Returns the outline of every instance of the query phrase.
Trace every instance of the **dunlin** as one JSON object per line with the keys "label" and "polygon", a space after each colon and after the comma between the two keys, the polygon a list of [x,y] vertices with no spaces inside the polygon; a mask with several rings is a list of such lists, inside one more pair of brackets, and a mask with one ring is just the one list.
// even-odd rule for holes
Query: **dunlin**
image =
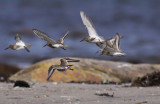
{"label": "dunlin", "polygon": [[43,40],[47,41],[47,44],[42,47],[48,46],[52,48],[61,48],[65,50],[66,50],[65,47],[67,47],[67,46],[63,44],[64,40],[69,33],[69,31],[67,31],[67,33],[61,38],[56,42],[45,33],[39,30],[35,29],[33,29],[34,34],[36,35]]}
{"label": "dunlin", "polygon": [[5,49],[5,50],[9,49],[9,48],[13,50],[19,50],[24,49],[28,52],[30,52],[28,48],[32,47],[31,46],[31,45],[22,41],[20,36],[17,34],[15,37],[16,43],[12,45],[8,45],[10,46]]}
{"label": "dunlin", "polygon": [[[105,40],[104,42],[99,42],[95,44],[102,49],[104,49],[106,46],[107,45],[111,47],[112,47],[116,38],[116,36]],[[119,33],[115,33],[121,37],[119,38],[122,39],[124,37],[119,35]],[[118,47],[119,47],[119,46],[118,45]]]}
{"label": "dunlin", "polygon": [[61,64],[59,65],[54,65],[50,66],[49,71],[48,69],[47,80],[49,80],[52,75],[53,74],[55,70],[62,71],[66,71],[67,69],[71,70],[75,70],[70,68],[74,65],[68,65],[68,62],[80,62],[80,60],[73,59],[69,58],[62,58],[61,60],[60,58]]}
{"label": "dunlin", "polygon": [[82,11],[80,11],[80,15],[83,23],[88,32],[89,36],[86,37],[81,40],[80,42],[85,41],[92,43],[103,42],[105,41],[103,37],[98,35],[94,26],[90,18]]}
{"label": "dunlin", "polygon": [[120,45],[120,39],[124,37],[120,36],[117,32],[116,35],[116,36],[105,41],[107,42],[105,44],[107,45],[105,47],[99,50],[99,53],[100,51],[103,55],[116,56],[123,56],[127,55],[124,53],[119,49]]}

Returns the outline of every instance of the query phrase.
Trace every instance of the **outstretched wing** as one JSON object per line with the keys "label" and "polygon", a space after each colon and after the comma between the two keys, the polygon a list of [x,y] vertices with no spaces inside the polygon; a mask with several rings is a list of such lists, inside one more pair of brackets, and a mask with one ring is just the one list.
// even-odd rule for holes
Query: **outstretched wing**
{"label": "outstretched wing", "polygon": [[71,31],[68,30],[66,34],[56,42],[59,44],[63,44],[63,42],[66,37],[69,33]]}
{"label": "outstretched wing", "polygon": [[106,45],[110,47],[113,47],[114,41],[115,41],[115,37],[109,39],[105,39],[107,40],[103,42],[99,42],[95,44],[102,49],[103,49],[107,46]]}
{"label": "outstretched wing", "polygon": [[94,37],[99,37],[92,22],[90,18],[82,11],[80,11],[81,18],[84,25],[88,32],[89,36]]}
{"label": "outstretched wing", "polygon": [[106,45],[106,48],[105,46],[104,51],[111,52],[115,52],[115,49],[111,47]]}
{"label": "outstretched wing", "polygon": [[119,35],[118,31],[116,34],[116,36],[117,34],[119,38],[118,47],[120,47],[120,39],[123,39],[123,36]]}
{"label": "outstretched wing", "polygon": [[21,38],[17,33],[15,37],[16,42],[20,42],[21,40]]}
{"label": "outstretched wing", "polygon": [[33,47],[32,46],[31,44],[25,43],[25,46],[29,48]]}
{"label": "outstretched wing", "polygon": [[114,41],[115,41],[115,37],[111,38],[106,40],[106,44],[111,47],[113,47]]}
{"label": "outstretched wing", "polygon": [[36,29],[32,29],[32,30],[34,33],[36,35],[43,40],[44,40],[52,44],[52,43],[55,44],[56,42],[45,33],[41,31]]}
{"label": "outstretched wing", "polygon": [[[120,39],[124,38],[122,37],[124,36],[120,36],[119,33],[116,33],[116,36],[106,40],[106,44],[111,47],[113,47],[114,44],[118,44],[117,45],[119,49],[120,43]],[[118,43],[115,43],[116,39]],[[118,38],[118,39],[117,40],[117,38]]]}
{"label": "outstretched wing", "polygon": [[113,44],[113,48],[118,51],[120,51],[119,47],[120,45],[120,38],[121,38],[119,34],[117,32],[116,35],[115,40]]}
{"label": "outstretched wing", "polygon": [[48,81],[54,72],[56,70],[54,66],[51,66],[48,71],[47,77],[47,81]]}
{"label": "outstretched wing", "polygon": [[64,58],[62,58],[61,60],[60,58],[61,64],[59,65],[64,66],[68,64],[68,63],[66,59]]}
{"label": "outstretched wing", "polygon": [[95,44],[102,49],[104,49],[106,46],[106,42],[99,42]]}

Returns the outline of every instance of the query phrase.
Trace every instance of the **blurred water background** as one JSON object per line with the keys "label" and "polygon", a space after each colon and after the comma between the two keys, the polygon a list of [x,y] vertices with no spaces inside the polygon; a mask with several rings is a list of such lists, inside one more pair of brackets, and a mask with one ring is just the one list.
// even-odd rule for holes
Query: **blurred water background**
{"label": "blurred water background", "polygon": [[[0,44],[0,63],[15,65],[24,68],[28,65],[44,59],[56,57],[68,57],[72,56],[77,57],[84,57],[101,59],[110,60],[127,61],[135,63],[139,63],[143,62],[148,63],[160,63],[160,11],[160,0],[0,0]],[[92,20],[94,24],[99,35],[101,35],[105,38],[109,38],[115,35],[116,32],[125,37],[121,40],[120,49],[128,55],[125,57],[117,57],[101,56],[96,53],[99,49],[95,44],[84,42],[78,42],[88,34],[82,23],[79,13],[82,9]],[[38,29],[46,33],[51,37],[56,40],[63,36],[69,28],[71,32],[64,42],[64,44],[68,45],[67,50],[65,51],[61,49],[52,49],[48,47],[42,48],[42,47],[46,42],[41,40],[33,34],[31,30],[33,28]],[[28,43],[32,44],[32,49],[30,49],[30,53],[28,53],[24,50],[17,51],[9,50],[3,50],[10,44],[15,43],[14,37],[16,33],[19,33],[23,40]]]}

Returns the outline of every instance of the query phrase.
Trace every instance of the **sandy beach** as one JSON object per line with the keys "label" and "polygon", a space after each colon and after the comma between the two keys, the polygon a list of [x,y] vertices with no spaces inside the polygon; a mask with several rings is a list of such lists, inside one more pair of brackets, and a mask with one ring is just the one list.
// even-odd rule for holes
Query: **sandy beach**
{"label": "sandy beach", "polygon": [[[64,83],[46,82],[44,83],[36,83],[32,85],[31,84],[31,88],[27,88],[17,87],[13,88],[14,83],[0,83],[0,104],[159,104],[160,101],[159,96],[160,98],[160,94],[159,92],[160,88],[158,87],[126,87],[123,85],[108,85],[88,84],[82,84]],[[100,96],[97,94],[103,94],[106,93],[113,96]]]}

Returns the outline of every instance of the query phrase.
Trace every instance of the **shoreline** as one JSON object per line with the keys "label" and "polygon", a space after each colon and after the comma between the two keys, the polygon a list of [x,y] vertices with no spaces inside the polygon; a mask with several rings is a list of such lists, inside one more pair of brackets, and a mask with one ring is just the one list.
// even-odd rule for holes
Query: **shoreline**
{"label": "shoreline", "polygon": [[[1,103],[6,104],[12,103],[13,104],[52,104],[50,103],[59,104],[146,104],[144,103],[151,104],[159,104],[160,101],[159,96],[159,91],[160,87],[126,87],[123,85],[110,85],[112,84],[105,85],[79,84],[63,83],[45,82],[37,83],[33,84],[31,88],[27,88],[17,87],[13,88],[13,83],[1,83],[0,81],[0,92],[1,90],[0,97]],[[113,93],[113,97],[107,96],[100,96],[97,94],[105,94],[112,95]]]}

